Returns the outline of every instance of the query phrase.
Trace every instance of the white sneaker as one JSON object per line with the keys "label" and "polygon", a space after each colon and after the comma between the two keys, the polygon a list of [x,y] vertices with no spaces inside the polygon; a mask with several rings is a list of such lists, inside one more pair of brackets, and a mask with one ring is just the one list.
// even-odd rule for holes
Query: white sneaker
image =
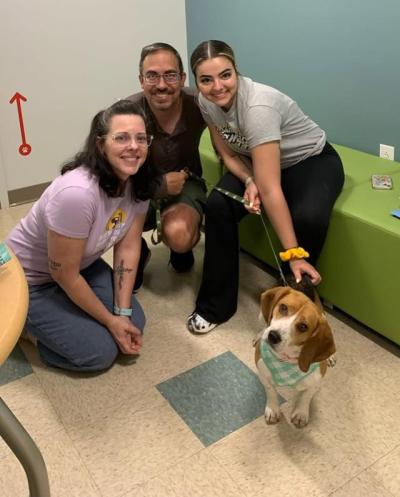
{"label": "white sneaker", "polygon": [[190,332],[204,334],[209,332],[215,328],[218,324],[208,322],[196,312],[194,312],[187,318],[187,327]]}

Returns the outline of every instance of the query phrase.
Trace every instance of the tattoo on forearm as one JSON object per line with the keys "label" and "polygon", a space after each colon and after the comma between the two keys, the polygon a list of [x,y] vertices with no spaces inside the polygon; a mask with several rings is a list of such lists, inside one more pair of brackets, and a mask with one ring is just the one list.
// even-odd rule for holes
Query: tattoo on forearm
{"label": "tattoo on forearm", "polygon": [[58,262],[49,258],[48,259],[48,263],[50,271],[58,271],[61,267],[61,263]]}
{"label": "tattoo on forearm", "polygon": [[118,286],[120,290],[122,287],[124,276],[125,273],[130,273],[134,270],[132,268],[128,268],[124,267],[124,260],[120,260],[122,261],[115,267],[114,271],[117,276],[118,280]]}

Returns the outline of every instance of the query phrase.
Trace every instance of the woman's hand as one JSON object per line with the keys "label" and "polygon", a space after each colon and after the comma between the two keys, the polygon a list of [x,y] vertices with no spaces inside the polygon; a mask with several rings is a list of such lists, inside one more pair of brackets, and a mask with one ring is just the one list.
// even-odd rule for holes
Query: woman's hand
{"label": "woman's hand", "polygon": [[134,355],[139,353],[142,346],[142,336],[140,330],[133,325],[129,317],[123,316],[113,316],[108,325],[108,329],[118,346],[121,352],[128,355]]}
{"label": "woman's hand", "polygon": [[303,274],[307,274],[310,278],[313,285],[318,285],[322,280],[321,276],[313,266],[304,259],[294,259],[290,261],[289,260],[289,264],[296,281],[298,284],[301,280]]}
{"label": "woman's hand", "polygon": [[253,180],[249,182],[244,193],[243,197],[247,203],[243,205],[250,213],[255,214],[260,214],[261,210],[261,202],[258,189],[254,181]]}

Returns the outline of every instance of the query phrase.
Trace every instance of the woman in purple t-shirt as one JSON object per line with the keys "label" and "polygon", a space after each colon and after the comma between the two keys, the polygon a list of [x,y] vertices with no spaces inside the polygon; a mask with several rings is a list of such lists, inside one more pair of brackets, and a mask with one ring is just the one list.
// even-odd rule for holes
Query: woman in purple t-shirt
{"label": "woman in purple t-shirt", "polygon": [[[25,330],[36,342],[42,360],[49,365],[70,370],[99,371],[110,367],[119,353],[134,355],[140,352],[145,319],[143,311],[133,294],[134,285],[140,253],[142,230],[152,189],[155,182],[147,168],[141,168],[146,158],[152,137],[147,134],[143,113],[137,105],[122,99],[95,116],[83,150],[71,161],[63,166],[61,173],[45,191],[29,212],[11,232],[5,242],[14,250],[23,267],[29,284],[30,301]],[[100,257],[113,246],[113,271]]]}

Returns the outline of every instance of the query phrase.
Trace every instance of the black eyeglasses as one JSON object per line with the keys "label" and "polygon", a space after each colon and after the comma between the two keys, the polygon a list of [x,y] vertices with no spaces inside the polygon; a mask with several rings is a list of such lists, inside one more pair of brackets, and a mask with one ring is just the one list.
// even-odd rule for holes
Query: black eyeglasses
{"label": "black eyeglasses", "polygon": [[143,78],[147,84],[154,85],[159,83],[162,77],[166,84],[175,84],[180,81],[182,75],[178,72],[169,72],[162,74],[150,71],[143,75]]}

